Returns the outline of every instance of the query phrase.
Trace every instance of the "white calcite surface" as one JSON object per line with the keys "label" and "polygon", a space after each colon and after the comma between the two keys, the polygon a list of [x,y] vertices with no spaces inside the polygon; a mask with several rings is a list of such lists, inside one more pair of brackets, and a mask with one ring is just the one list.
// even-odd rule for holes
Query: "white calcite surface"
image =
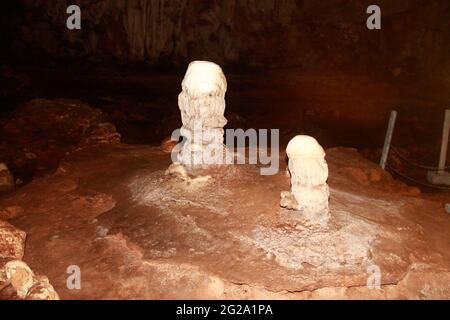
{"label": "white calcite surface", "polygon": [[219,164],[223,164],[223,157],[224,153],[223,138],[224,132],[223,127],[228,123],[224,116],[225,108],[225,94],[227,87],[226,79],[220,67],[215,63],[204,61],[194,61],[189,66],[182,84],[182,91],[178,98],[179,108],[181,112],[182,124],[181,133],[186,139],[178,156],[178,161],[185,165]]}
{"label": "white calcite surface", "polygon": [[289,159],[288,167],[291,179],[291,193],[283,192],[281,198],[281,206],[290,209],[301,211],[310,222],[322,224],[328,220],[329,214],[328,202],[329,198],[329,189],[326,182],[328,178],[328,167],[325,158],[325,152],[318,142],[311,136],[300,135],[293,138],[289,143],[286,150],[287,155]]}

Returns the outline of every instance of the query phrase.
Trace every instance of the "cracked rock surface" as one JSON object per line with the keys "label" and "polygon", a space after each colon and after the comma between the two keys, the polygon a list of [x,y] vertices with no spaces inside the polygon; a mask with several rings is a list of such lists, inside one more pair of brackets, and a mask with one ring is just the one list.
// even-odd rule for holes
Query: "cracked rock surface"
{"label": "cracked rock surface", "polygon": [[24,254],[24,248],[26,236],[26,233],[16,228],[12,225],[5,221],[0,219],[0,259],[8,259],[6,258],[15,259],[21,259]]}

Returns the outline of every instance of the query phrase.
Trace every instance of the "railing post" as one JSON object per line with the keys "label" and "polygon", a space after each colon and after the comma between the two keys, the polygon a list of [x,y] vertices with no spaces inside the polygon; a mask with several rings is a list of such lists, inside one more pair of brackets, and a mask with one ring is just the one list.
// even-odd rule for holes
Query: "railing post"
{"label": "railing post", "polygon": [[393,133],[395,126],[397,115],[397,111],[392,110],[391,113],[390,117],[387,131],[383,148],[382,155],[380,162],[380,167],[384,170],[386,166],[386,164],[388,157],[392,139]]}
{"label": "railing post", "polygon": [[445,117],[442,136],[441,149],[438,168],[439,172],[445,172],[447,153],[450,128],[450,109],[445,110]]}

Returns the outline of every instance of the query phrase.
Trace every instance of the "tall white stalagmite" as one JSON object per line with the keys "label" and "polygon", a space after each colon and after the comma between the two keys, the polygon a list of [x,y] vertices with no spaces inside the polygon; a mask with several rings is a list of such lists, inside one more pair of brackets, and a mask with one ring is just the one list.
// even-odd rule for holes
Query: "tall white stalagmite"
{"label": "tall white stalagmite", "polygon": [[194,61],[189,66],[182,84],[182,91],[178,98],[178,102],[181,113],[182,123],[181,134],[186,140],[178,157],[179,162],[186,165],[217,164],[223,164],[224,149],[223,140],[224,131],[223,128],[228,122],[224,116],[225,108],[225,95],[227,87],[226,79],[220,67],[215,63],[204,61]]}
{"label": "tall white stalagmite", "polygon": [[310,222],[315,223],[322,224],[326,223],[329,217],[329,209],[328,205],[329,195],[329,189],[326,182],[328,178],[328,167],[325,158],[325,152],[318,142],[314,138],[309,136],[300,135],[293,138],[288,145],[286,151],[289,161],[288,165],[291,178],[291,192],[282,192],[280,206],[300,211]]}

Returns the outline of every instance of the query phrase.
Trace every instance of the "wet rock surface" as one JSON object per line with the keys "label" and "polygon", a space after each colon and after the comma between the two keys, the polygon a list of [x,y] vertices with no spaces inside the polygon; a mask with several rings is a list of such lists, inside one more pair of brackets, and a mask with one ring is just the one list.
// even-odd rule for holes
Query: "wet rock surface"
{"label": "wet rock surface", "polygon": [[[92,298],[291,298],[447,298],[450,293],[449,215],[442,211],[442,202],[404,193],[409,188],[385,174],[354,150],[340,148],[327,150],[327,160],[330,170],[330,220],[327,227],[319,229],[309,225],[293,212],[279,207],[279,191],[289,189],[289,179],[282,168],[277,176],[260,176],[257,166],[239,165],[189,173],[193,176],[211,176],[196,183],[165,172],[171,162],[170,156],[159,147],[131,146],[116,144],[87,147],[69,154],[55,173],[35,180],[17,191],[0,199],[0,212],[9,212],[18,207],[10,221],[28,233],[27,248],[24,260],[37,272],[45,272],[62,299]],[[67,268],[70,264],[80,266],[82,281],[80,290],[70,290],[66,288]],[[377,265],[381,271],[381,290],[367,289],[368,266]],[[342,168],[358,168],[376,178],[354,179],[352,170]]]}

